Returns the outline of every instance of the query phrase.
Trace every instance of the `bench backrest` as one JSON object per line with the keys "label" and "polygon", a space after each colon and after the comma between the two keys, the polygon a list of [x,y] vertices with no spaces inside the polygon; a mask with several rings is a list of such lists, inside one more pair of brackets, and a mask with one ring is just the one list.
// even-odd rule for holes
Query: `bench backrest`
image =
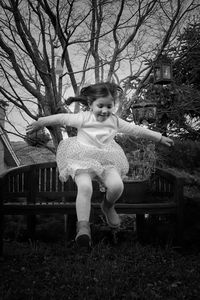
{"label": "bench backrest", "polygon": [[[76,185],[70,177],[67,182],[63,183],[59,180],[59,176],[56,162],[50,162],[46,163],[23,166],[11,169],[6,172],[5,175],[1,175],[0,180],[1,192],[4,202],[11,202],[18,201],[31,203],[50,202],[54,201],[59,202],[65,201],[70,202],[75,200],[77,190]],[[177,193],[177,181],[174,176],[162,170],[157,168],[155,174],[152,174],[152,176],[148,183],[148,194],[150,191],[152,195],[172,197]],[[99,198],[102,198],[102,194],[99,190],[98,184],[93,181],[93,186],[94,192],[92,201],[98,201]],[[133,184],[131,181],[131,190],[130,187],[130,182],[125,182],[125,193],[127,197],[134,193],[133,188]],[[142,183],[134,183],[139,185]]]}

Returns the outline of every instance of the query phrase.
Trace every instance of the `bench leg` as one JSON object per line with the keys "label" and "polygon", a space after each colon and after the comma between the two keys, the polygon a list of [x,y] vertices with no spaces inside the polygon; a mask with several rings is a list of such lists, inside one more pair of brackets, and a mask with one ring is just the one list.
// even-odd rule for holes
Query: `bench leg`
{"label": "bench leg", "polygon": [[184,240],[184,234],[183,236],[184,230],[184,219],[182,214],[178,214],[174,215],[171,215],[170,214],[169,219],[173,226],[173,236],[172,234],[173,240],[173,245],[176,247],[181,248],[183,246]]}
{"label": "bench leg", "polygon": [[35,236],[36,222],[37,218],[36,220],[36,215],[28,215],[27,218],[27,228],[29,236],[31,240],[31,241],[35,241]]}
{"label": "bench leg", "polygon": [[73,215],[67,215],[66,218],[66,240],[69,241],[75,238],[76,232],[76,228],[77,218],[75,214],[71,214]]}
{"label": "bench leg", "polygon": [[183,214],[178,214],[177,216],[176,223],[177,221],[176,226],[177,226],[176,231],[176,238],[177,246],[180,247],[183,245],[183,237],[184,225]]}
{"label": "bench leg", "polygon": [[1,214],[0,217],[0,256],[4,255],[3,254],[3,240],[4,226],[4,217],[5,219],[4,215]]}
{"label": "bench leg", "polygon": [[136,230],[138,239],[142,239],[144,235],[145,219],[145,215],[143,214],[137,214],[136,217]]}

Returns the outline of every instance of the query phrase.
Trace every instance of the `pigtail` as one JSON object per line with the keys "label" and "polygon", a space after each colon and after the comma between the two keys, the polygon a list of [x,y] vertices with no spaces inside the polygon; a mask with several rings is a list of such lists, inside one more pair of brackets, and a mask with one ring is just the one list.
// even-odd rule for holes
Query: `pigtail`
{"label": "pigtail", "polygon": [[68,105],[72,104],[74,102],[78,102],[84,105],[84,106],[88,106],[88,102],[86,97],[82,96],[76,96],[74,97],[69,97],[69,98],[65,100],[65,104]]}
{"label": "pigtail", "polygon": [[80,92],[80,95],[87,98],[91,93],[91,86],[85,86],[87,87],[83,87]]}
{"label": "pigtail", "polygon": [[113,82],[107,82],[105,83],[111,94],[114,98],[117,96],[121,97],[120,96],[122,95],[123,91],[123,90],[120,86]]}

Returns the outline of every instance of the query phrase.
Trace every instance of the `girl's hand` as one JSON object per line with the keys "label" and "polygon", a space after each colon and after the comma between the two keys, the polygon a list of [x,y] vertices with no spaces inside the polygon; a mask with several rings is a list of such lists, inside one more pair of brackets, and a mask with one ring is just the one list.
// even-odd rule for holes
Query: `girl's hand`
{"label": "girl's hand", "polygon": [[38,121],[34,121],[34,122],[28,125],[26,129],[26,133],[29,134],[35,132],[33,131],[37,131],[42,127],[40,126]]}
{"label": "girl's hand", "polygon": [[167,137],[163,136],[162,135],[160,142],[162,144],[169,147],[174,146],[174,141],[171,139]]}

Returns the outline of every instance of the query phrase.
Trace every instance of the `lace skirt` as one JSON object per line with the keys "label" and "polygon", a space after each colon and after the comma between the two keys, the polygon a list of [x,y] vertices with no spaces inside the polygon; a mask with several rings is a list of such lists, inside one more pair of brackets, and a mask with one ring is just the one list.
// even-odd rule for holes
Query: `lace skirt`
{"label": "lace skirt", "polygon": [[57,164],[59,171],[59,177],[62,182],[67,181],[70,175],[74,180],[75,175],[82,173],[88,172],[93,178],[100,182],[103,182],[103,178],[106,170],[113,168],[117,169],[122,178],[128,173],[129,167],[128,161],[126,157],[122,148],[114,140],[103,148],[100,149],[96,147],[82,144],[77,140],[77,137],[71,137],[61,141],[58,147],[56,157]]}

